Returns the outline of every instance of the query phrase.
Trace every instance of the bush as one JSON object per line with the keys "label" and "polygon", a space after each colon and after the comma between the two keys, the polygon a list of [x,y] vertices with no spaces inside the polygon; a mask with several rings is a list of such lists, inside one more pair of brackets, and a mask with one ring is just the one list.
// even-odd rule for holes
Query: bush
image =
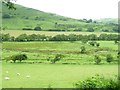
{"label": "bush", "polygon": [[100,45],[100,43],[96,43],[96,46],[99,47]]}
{"label": "bush", "polygon": [[95,76],[88,78],[83,81],[78,81],[80,82],[75,83],[75,87],[78,88],[82,88],[79,90],[83,89],[81,90],[96,90],[98,88],[108,90],[118,90],[119,85],[118,84],[118,80],[117,79],[119,78],[115,77],[113,78],[115,79],[111,78],[107,79],[104,77],[99,75],[95,75]]}
{"label": "bush", "polygon": [[2,17],[2,18],[9,19],[11,18],[11,15],[7,14],[4,14]]}
{"label": "bush", "polygon": [[39,31],[43,30],[41,28],[41,27],[38,26],[34,28],[34,30]]}
{"label": "bush", "polygon": [[84,39],[83,39],[80,41],[84,44],[85,44],[89,41]]}
{"label": "bush", "polygon": [[111,54],[107,54],[106,59],[107,62],[109,63],[113,61],[113,56]]}
{"label": "bush", "polygon": [[116,44],[119,42],[116,40],[113,42]]}
{"label": "bush", "polygon": [[79,51],[83,54],[86,53],[86,49],[83,45],[81,48],[81,51]]}
{"label": "bush", "polygon": [[31,28],[25,27],[27,28],[22,28],[22,30],[34,30]]}
{"label": "bush", "polygon": [[95,41],[91,41],[88,43],[92,46],[95,46],[96,42]]}
{"label": "bush", "polygon": [[95,58],[95,62],[96,64],[100,64],[101,60],[101,59],[98,55],[94,55],[96,56],[93,58]]}
{"label": "bush", "polygon": [[6,61],[11,60],[15,63],[17,59],[18,60],[21,62],[23,60],[27,60],[27,58],[28,58],[26,54],[16,54],[18,55],[13,55],[7,58],[9,59]]}
{"label": "bush", "polygon": [[57,62],[58,61],[60,61],[63,57],[63,55],[59,54],[58,54],[54,57],[55,58],[50,61],[53,63],[53,64]]}
{"label": "bush", "polygon": [[89,32],[93,32],[96,31],[92,28],[88,28],[87,31]]}
{"label": "bush", "polygon": [[118,51],[117,56],[118,60],[120,57],[120,51]]}

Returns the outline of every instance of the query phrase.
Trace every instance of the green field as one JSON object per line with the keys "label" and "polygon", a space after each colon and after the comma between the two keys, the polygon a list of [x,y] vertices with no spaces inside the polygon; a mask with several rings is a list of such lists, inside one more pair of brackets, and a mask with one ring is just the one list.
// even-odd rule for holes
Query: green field
{"label": "green field", "polygon": [[[3,84],[3,88],[37,88],[48,88],[50,84],[52,88],[73,88],[73,84],[80,80],[83,80],[88,77],[92,76],[96,74],[104,75],[106,77],[113,77],[113,76],[118,74],[118,69],[117,65],[70,65],[52,64],[25,64],[15,63],[17,64],[11,63],[4,63],[3,66],[3,78],[2,80]],[[9,80],[5,80],[4,78],[5,76],[9,76],[10,78]],[[17,72],[18,73],[22,74],[19,76],[17,76]],[[31,78],[26,78],[27,75],[31,76],[29,77]],[[8,71],[8,74],[6,74],[6,71]]]}
{"label": "green field", "polygon": [[37,34],[49,36],[62,35],[62,34],[67,35],[74,34],[79,35],[83,35],[96,34],[98,36],[101,34],[119,34],[117,33],[102,32],[71,32],[73,31],[67,32],[61,32],[47,31],[36,31],[22,30],[3,30],[2,33],[4,34],[8,34],[9,32],[10,36],[12,36],[16,37],[22,34],[28,34],[26,35]]}
{"label": "green field", "polygon": [[[114,41],[97,41],[100,43],[100,47],[99,48],[95,46],[96,47],[91,46],[88,44],[84,44],[79,41],[73,42],[52,42],[46,41],[44,42],[3,42],[3,57],[2,57],[3,59],[11,55],[22,53],[26,53],[28,56],[28,58],[31,59],[27,61],[33,61],[33,60],[35,61],[46,62],[46,59],[49,57],[53,58],[56,54],[60,54],[59,53],[64,55],[63,61],[62,59],[59,63],[62,62],[81,62],[79,63],[83,62],[90,63],[91,61],[94,62],[94,60],[93,59],[95,54],[99,54],[103,59],[102,63],[103,62],[105,62],[105,55],[110,53],[111,54],[115,57],[115,61],[117,58],[116,58],[118,46],[117,44],[114,44]],[[81,46],[85,46],[88,53],[89,54],[80,54],[80,50]]]}
{"label": "green field", "polygon": [[[118,45],[113,42],[115,41],[96,41],[100,43],[100,47],[99,48],[95,46],[94,47],[89,45],[90,44],[84,44],[79,41],[73,42],[51,42],[47,41],[43,42],[44,41],[40,42],[3,42],[3,52],[2,56],[3,62],[3,75],[2,73],[3,80],[2,78],[3,84],[3,88],[48,88],[46,87],[58,88],[62,87],[63,88],[73,88],[75,83],[80,80],[84,80],[86,78],[94,75],[97,74],[103,75],[108,78],[118,74],[118,66],[116,61],[117,49]],[[12,63],[4,61],[6,59],[5,58],[18,53],[23,53],[27,54],[28,58],[28,60],[20,62]],[[64,58],[60,61],[55,64],[51,64],[47,59],[49,57],[53,58],[57,53],[63,54]],[[102,61],[100,65],[95,65],[94,58],[94,54],[98,54],[102,57]],[[108,53],[112,54],[114,58],[114,61],[110,63],[110,64],[106,62],[105,57],[106,53],[107,55]],[[88,51],[88,54],[80,54],[80,47],[84,45],[85,46],[87,51]],[[9,80],[5,80],[6,75],[10,78]],[[30,78],[25,77],[29,74]],[[18,73],[22,74],[19,76],[16,74]],[[5,72],[8,71],[8,73]]]}

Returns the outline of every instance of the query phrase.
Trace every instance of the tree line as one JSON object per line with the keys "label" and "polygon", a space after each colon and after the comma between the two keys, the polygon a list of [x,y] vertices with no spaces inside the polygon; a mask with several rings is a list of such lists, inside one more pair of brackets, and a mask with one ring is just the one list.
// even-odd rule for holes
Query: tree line
{"label": "tree line", "polygon": [[116,41],[120,41],[118,40],[120,35],[114,34],[100,34],[98,37],[96,34],[82,35],[71,34],[67,35],[64,34],[52,36],[49,36],[37,34],[26,35],[28,34],[22,34],[16,37],[12,36],[9,35],[11,34],[0,34],[0,36],[3,42],[4,41],[16,41],[20,42],[35,41],[82,41],[84,43],[90,40],[94,40],[92,41],[96,40],[100,41],[99,40],[111,41],[115,40]]}

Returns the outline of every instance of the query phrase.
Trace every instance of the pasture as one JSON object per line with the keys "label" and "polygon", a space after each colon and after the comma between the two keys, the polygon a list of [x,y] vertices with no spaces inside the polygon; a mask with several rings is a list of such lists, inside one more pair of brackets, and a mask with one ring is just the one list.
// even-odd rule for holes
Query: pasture
{"label": "pasture", "polygon": [[109,32],[111,33],[107,32],[76,32],[72,31],[66,32],[62,32],[58,31],[60,32],[55,31],[57,32],[53,31],[37,31],[23,30],[2,30],[3,35],[4,34],[8,34],[9,32],[10,36],[12,36],[16,37],[22,34],[28,34],[26,35],[37,34],[49,36],[54,36],[59,34],[60,35],[62,34],[66,35],[73,34],[80,35],[80,34],[84,35],[95,34],[99,36],[101,34],[116,34],[118,33],[113,33]]}
{"label": "pasture", "polygon": [[[108,78],[118,74],[118,70],[117,65],[71,65],[53,64],[32,64],[16,63],[17,64],[11,63],[3,63],[3,71],[2,78],[3,76],[2,82],[3,88],[37,88],[49,88],[47,87],[56,88],[74,88],[74,83],[75,83],[80,80],[84,80],[86,78],[94,75],[97,74],[103,75]],[[7,76],[11,79],[7,80],[3,79]],[[25,76],[29,75],[30,77],[28,78]],[[20,73],[20,75],[17,75],[17,73]],[[5,72],[8,71],[8,73]]]}
{"label": "pasture", "polygon": [[[118,69],[116,54],[117,56],[117,49],[118,45],[113,42],[115,41],[96,41],[100,43],[100,47],[92,46],[88,44],[83,44],[83,43],[79,41],[71,42],[58,42],[42,41],[40,42],[4,42],[2,43],[3,51],[2,55],[3,63],[3,67],[2,82],[3,88],[28,88],[26,87],[33,88],[46,88],[50,87],[55,88],[61,88],[59,87],[66,88],[74,88],[74,84],[78,81],[94,75],[97,74],[103,75],[108,78],[118,74]],[[5,59],[10,56],[12,55],[19,54],[19,53],[23,53],[27,54],[28,58],[28,60],[20,62],[18,61],[15,63],[6,62]],[[57,54],[57,52],[65,56],[59,61],[54,64],[50,64],[52,63],[46,60],[50,57],[53,58]],[[114,61],[110,63],[107,63],[105,59],[105,55],[109,53],[112,54],[114,58]],[[99,54],[99,55],[102,59],[101,63],[100,65],[96,65],[94,60],[94,56],[95,54]],[[81,46],[85,46],[88,53],[86,54],[81,54],[80,52],[80,48]],[[11,79],[7,80],[6,81],[5,77],[9,77]],[[18,76],[17,73],[21,73]],[[31,76],[28,79],[27,76]],[[8,71],[8,73],[5,72]]]}

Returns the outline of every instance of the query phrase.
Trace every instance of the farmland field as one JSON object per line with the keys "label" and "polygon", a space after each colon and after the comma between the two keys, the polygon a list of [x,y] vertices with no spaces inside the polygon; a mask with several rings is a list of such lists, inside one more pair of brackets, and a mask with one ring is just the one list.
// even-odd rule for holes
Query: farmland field
{"label": "farmland field", "polygon": [[[48,88],[46,87],[58,88],[62,87],[63,88],[73,88],[75,83],[80,80],[84,80],[86,78],[94,75],[97,74],[103,75],[108,78],[118,74],[118,68],[116,54],[117,56],[117,49],[118,45],[113,42],[115,41],[96,41],[100,43],[100,47],[92,46],[88,44],[83,44],[83,43],[79,41],[71,42],[61,42],[53,41],[55,42],[47,41],[42,41],[40,42],[3,42],[3,52],[2,56],[3,62],[3,72],[2,76],[3,88]],[[6,62],[6,58],[12,55],[19,54],[19,53],[23,53],[27,54],[28,58],[28,60],[20,62],[18,61],[15,63]],[[54,58],[54,56],[59,53],[65,56],[60,61],[55,63],[56,64],[51,64],[51,62],[46,60],[49,57]],[[94,61],[94,56],[95,54],[99,54],[102,59],[101,63],[100,65],[96,65]],[[106,54],[112,54],[114,58],[114,62],[108,63],[106,62],[105,57]],[[80,52],[80,48],[81,46],[85,46],[88,53],[86,54],[81,54]],[[6,75],[7,76],[11,78],[9,80],[5,80]],[[17,73],[21,73],[18,77]],[[28,78],[25,76],[29,75],[30,77]],[[8,71],[8,73],[5,72]]]}
{"label": "farmland field", "polygon": [[47,36],[54,36],[60,34],[66,34],[64,35],[74,34],[79,35],[80,34],[84,35],[95,34],[99,36],[101,34],[118,34],[116,33],[112,32],[114,33],[110,32],[111,33],[107,32],[71,32],[73,31],[67,32],[63,32],[57,31],[59,32],[55,31],[57,32],[53,31],[37,31],[23,30],[3,30],[2,33],[4,34],[8,34],[9,32],[10,36],[12,36],[16,37],[22,34],[26,34],[29,35],[34,34],[38,34],[43,35],[43,34]]}
{"label": "farmland field", "polygon": [[[29,88],[48,88],[50,84],[52,88],[73,88],[73,84],[80,80],[82,80],[90,76],[92,76],[96,74],[104,75],[106,77],[113,77],[113,76],[118,74],[118,70],[117,65],[71,65],[53,64],[25,64],[15,63],[17,64],[11,63],[3,63],[3,78],[2,80],[3,84],[3,88]],[[5,80],[4,78],[5,76],[9,76],[10,78],[10,80]],[[19,76],[17,76],[17,72],[18,73],[22,74]],[[31,76],[29,77],[31,78],[26,78],[27,75]],[[8,71],[8,72],[6,75],[6,71]]]}

